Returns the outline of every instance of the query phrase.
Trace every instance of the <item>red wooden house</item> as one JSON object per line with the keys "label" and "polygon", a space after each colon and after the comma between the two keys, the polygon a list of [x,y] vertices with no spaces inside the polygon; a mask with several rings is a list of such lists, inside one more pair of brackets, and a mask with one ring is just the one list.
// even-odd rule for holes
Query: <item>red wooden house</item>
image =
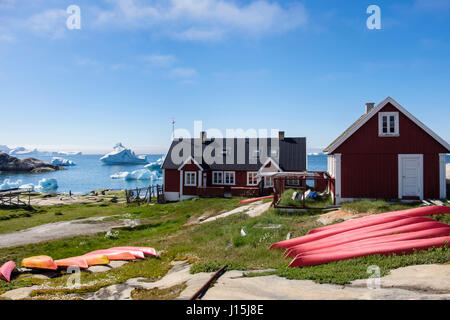
{"label": "red wooden house", "polygon": [[174,139],[166,156],[162,167],[163,171],[164,193],[167,201],[174,201],[201,196],[256,196],[271,193],[273,188],[271,173],[290,171],[295,172],[306,171],[307,162],[306,157],[306,138],[296,138],[284,137],[284,132],[280,132],[278,138],[274,139],[231,138],[221,139],[208,139],[205,132],[202,132],[201,137],[196,139]]}
{"label": "red wooden house", "polygon": [[337,202],[351,201],[355,199],[395,199],[412,200],[430,198],[434,199],[446,197],[445,157],[450,151],[450,145],[411,114],[392,98],[388,97],[375,107],[373,103],[366,104],[366,113],[362,116],[323,151],[328,154],[328,169],[331,176],[335,178],[336,184],[335,194]]}

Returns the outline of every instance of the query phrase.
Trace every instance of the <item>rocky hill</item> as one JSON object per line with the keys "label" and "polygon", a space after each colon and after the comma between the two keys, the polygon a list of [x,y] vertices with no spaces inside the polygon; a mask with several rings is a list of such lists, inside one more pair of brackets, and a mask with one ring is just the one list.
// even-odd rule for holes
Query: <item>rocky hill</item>
{"label": "rocky hill", "polygon": [[15,157],[9,155],[3,152],[0,152],[0,171],[19,172],[29,172],[34,173],[55,171],[60,169],[60,167],[49,163],[44,161],[33,158],[19,159]]}

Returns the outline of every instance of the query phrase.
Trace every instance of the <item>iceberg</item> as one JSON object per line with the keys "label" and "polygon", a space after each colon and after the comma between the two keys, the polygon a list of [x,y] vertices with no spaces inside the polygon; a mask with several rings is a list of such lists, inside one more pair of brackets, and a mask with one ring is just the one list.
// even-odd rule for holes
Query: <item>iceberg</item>
{"label": "iceberg", "polygon": [[5,145],[0,145],[0,152],[9,153],[11,149],[7,146]]}
{"label": "iceberg", "polygon": [[45,179],[40,180],[38,186],[34,187],[41,192],[50,192],[54,191],[58,188],[58,184],[56,179],[49,179],[43,178]]}
{"label": "iceberg", "polygon": [[156,161],[146,165],[144,167],[151,171],[155,171],[162,172],[162,166],[164,161],[164,157],[159,158],[161,159],[156,160]]}
{"label": "iceberg", "polygon": [[13,189],[19,188],[19,187],[22,183],[22,181],[20,180],[15,181],[17,182],[13,182],[9,179],[5,179],[1,185],[0,183],[0,190],[4,190]]}
{"label": "iceberg", "polygon": [[35,187],[34,184],[30,183],[29,184],[21,185],[19,187],[20,190],[27,190],[34,191]]}
{"label": "iceberg", "polygon": [[140,169],[130,172],[120,172],[109,176],[113,179],[136,180],[154,180],[158,179],[158,175],[154,172],[150,171],[146,169]]}
{"label": "iceberg", "polygon": [[62,166],[74,166],[77,164],[71,160],[66,159],[59,157],[53,157],[51,162],[53,165]]}
{"label": "iceberg", "polygon": [[137,156],[134,152],[129,149],[125,148],[121,143],[117,143],[112,152],[107,154],[100,158],[101,161],[106,164],[144,164],[148,163],[147,157],[143,156]]}

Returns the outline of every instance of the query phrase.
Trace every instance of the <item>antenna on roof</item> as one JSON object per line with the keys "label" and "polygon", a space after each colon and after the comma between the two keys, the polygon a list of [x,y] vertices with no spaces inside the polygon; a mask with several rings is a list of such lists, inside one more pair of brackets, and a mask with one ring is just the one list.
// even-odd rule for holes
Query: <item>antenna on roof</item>
{"label": "antenna on roof", "polygon": [[171,122],[172,126],[172,140],[176,139],[175,138],[174,132],[175,130],[175,121],[173,117]]}

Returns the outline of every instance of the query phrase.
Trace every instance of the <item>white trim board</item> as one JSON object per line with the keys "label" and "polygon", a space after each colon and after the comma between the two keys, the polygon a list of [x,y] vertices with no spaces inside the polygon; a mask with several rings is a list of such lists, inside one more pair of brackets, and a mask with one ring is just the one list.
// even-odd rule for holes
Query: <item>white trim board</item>
{"label": "white trim board", "polygon": [[447,192],[446,173],[446,154],[439,154],[439,163],[440,191],[440,198],[443,199],[447,198]]}
{"label": "white trim board", "polygon": [[199,171],[203,171],[204,170],[200,164],[191,156],[185,160],[178,168],[179,171],[181,171],[183,167],[189,163],[191,161],[201,170]]}
{"label": "white trim board", "polygon": [[353,128],[332,145],[330,147],[325,153],[330,154],[332,153],[344,142],[357,131],[385,106],[390,103],[406,116],[443,146],[450,152],[450,144],[445,141],[429,128],[424,124],[416,118],[397,102],[391,97],[388,97],[385,99],[370,111],[370,114],[361,121],[358,125]]}
{"label": "white trim board", "polygon": [[403,160],[409,158],[418,158],[419,160],[419,175],[418,179],[419,195],[420,200],[424,200],[424,173],[423,158],[423,154],[399,154],[398,157],[398,198],[401,199],[403,198]]}

